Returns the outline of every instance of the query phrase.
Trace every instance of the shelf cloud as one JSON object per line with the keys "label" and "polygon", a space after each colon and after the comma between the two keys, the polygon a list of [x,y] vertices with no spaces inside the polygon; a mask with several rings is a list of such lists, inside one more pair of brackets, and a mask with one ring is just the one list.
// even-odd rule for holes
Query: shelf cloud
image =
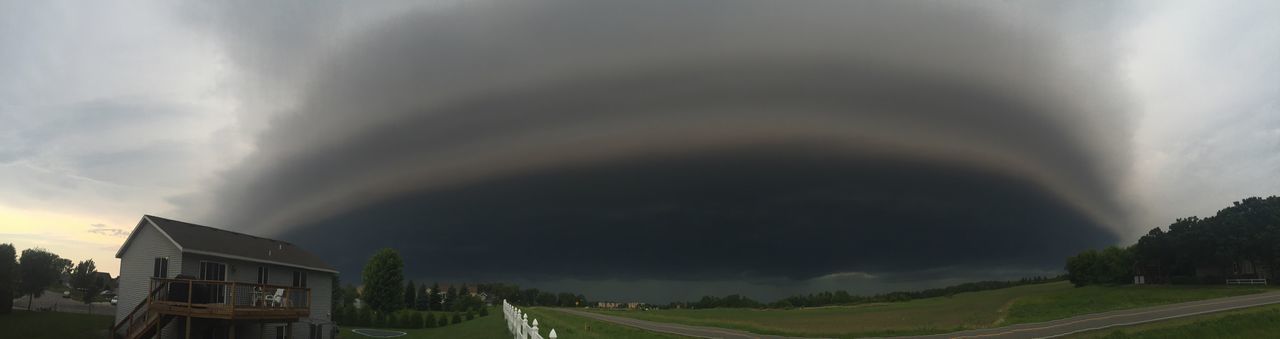
{"label": "shelf cloud", "polygon": [[[297,45],[311,41],[287,34],[251,34],[257,25],[209,26],[233,48],[232,59],[246,68],[286,66],[298,50],[310,51],[308,75],[271,81],[297,94],[288,107],[265,123],[252,155],[221,176],[221,185],[199,205],[209,222],[287,238],[316,249],[345,272],[358,272],[364,255],[383,245],[402,249],[412,276],[464,279],[528,279],[809,280],[855,272],[871,277],[961,267],[1034,271],[1057,270],[1063,256],[1081,249],[1113,244],[1130,224],[1129,200],[1118,191],[1129,171],[1131,121],[1115,71],[1106,8],[990,3],[710,1],[692,3],[671,1],[496,1],[383,13],[362,28],[312,47]],[[220,13],[245,12],[246,21],[278,9],[232,6]]]}

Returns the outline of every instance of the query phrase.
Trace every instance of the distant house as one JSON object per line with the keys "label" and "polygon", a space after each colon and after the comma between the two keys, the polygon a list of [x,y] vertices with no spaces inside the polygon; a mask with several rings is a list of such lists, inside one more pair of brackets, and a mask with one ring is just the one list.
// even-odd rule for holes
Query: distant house
{"label": "distant house", "polygon": [[308,251],[287,242],[147,215],[139,222],[115,256],[121,260],[118,293],[118,306],[112,331],[117,338],[190,338],[193,334],[201,338],[332,338],[334,327],[330,310],[332,282],[338,271]]}
{"label": "distant house", "polygon": [[619,308],[624,304],[617,302],[597,302],[596,308]]}
{"label": "distant house", "polygon": [[107,292],[114,292],[116,289],[116,285],[115,287],[116,280],[111,277],[110,273],[104,272],[96,272],[93,277],[93,278],[98,286],[102,286],[102,291]]}
{"label": "distant house", "polygon": [[1179,278],[1187,281],[1212,284],[1227,283],[1238,283],[1245,280],[1251,283],[1265,283],[1266,279],[1272,277],[1272,271],[1267,265],[1249,260],[1239,259],[1225,263],[1211,262],[1202,262],[1194,265],[1194,276],[1188,276],[1172,277],[1170,273],[1162,269],[1158,263],[1137,263],[1134,267],[1134,284],[1159,284],[1176,283],[1173,278]]}

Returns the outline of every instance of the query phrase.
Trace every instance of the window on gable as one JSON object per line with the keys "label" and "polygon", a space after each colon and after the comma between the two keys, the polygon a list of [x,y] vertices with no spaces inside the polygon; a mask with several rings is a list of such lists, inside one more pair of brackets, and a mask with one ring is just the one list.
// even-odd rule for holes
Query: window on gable
{"label": "window on gable", "polygon": [[307,287],[307,276],[305,272],[299,271],[294,271],[293,278],[293,282],[292,287]]}
{"label": "window on gable", "polygon": [[269,278],[269,272],[267,267],[263,266],[259,266],[257,274],[257,284],[268,284]]}
{"label": "window on gable", "polygon": [[155,258],[153,265],[153,278],[165,278],[167,274],[168,258]]}

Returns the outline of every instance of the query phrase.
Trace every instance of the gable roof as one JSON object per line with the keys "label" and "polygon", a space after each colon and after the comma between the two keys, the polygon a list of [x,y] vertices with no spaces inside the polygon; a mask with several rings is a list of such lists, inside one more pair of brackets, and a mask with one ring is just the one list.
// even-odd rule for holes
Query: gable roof
{"label": "gable roof", "polygon": [[339,273],[335,269],[313,254],[293,244],[283,241],[256,236],[149,215],[144,215],[138,226],[118,251],[115,257],[120,258],[138,232],[139,228],[149,226],[153,227],[168,239],[183,253],[192,253],[293,267],[333,273]]}

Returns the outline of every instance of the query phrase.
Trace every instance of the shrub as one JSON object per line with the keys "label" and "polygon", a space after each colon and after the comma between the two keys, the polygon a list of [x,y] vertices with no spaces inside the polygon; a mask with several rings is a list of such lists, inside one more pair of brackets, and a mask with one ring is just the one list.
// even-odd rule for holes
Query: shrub
{"label": "shrub", "polygon": [[438,318],[437,325],[437,327],[444,327],[448,325],[449,325],[449,320],[447,316],[442,315],[442,316]]}
{"label": "shrub", "polygon": [[475,317],[475,312],[474,310],[470,310],[466,313],[465,320],[469,321],[474,319]]}
{"label": "shrub", "polygon": [[424,317],[424,322],[425,328],[432,328],[437,327],[437,321],[433,313],[429,312],[427,312]]}
{"label": "shrub", "polygon": [[488,310],[488,307],[481,307],[479,311],[479,314],[481,317],[490,315],[489,314]]}
{"label": "shrub", "polygon": [[358,321],[355,323],[359,326],[372,326],[374,317],[373,318],[372,310],[367,307],[361,308],[358,312]]}
{"label": "shrub", "polygon": [[453,312],[451,319],[451,323],[453,324],[457,324],[462,322],[462,316],[457,312]]}

